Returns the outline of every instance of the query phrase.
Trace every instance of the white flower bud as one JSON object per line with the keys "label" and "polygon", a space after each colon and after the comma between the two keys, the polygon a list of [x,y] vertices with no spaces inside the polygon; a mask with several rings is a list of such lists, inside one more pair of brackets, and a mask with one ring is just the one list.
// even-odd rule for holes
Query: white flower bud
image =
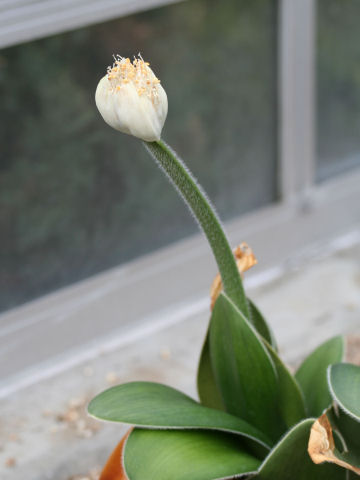
{"label": "white flower bud", "polygon": [[124,58],[117,56],[112,67],[108,67],[107,74],[100,81],[96,90],[95,99],[97,107],[105,122],[115,129],[127,134],[130,134],[146,141],[153,141],[160,140],[161,133],[167,114],[168,106],[167,97],[165,91],[149,66],[140,56],[131,62],[129,58]]}

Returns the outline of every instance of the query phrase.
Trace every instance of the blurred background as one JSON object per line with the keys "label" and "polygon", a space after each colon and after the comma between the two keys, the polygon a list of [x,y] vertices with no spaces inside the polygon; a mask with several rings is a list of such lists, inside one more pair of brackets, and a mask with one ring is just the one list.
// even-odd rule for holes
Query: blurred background
{"label": "blurred background", "polygon": [[[105,386],[120,380],[146,379],[164,381],[195,395],[193,381],[197,358],[208,319],[208,291],[216,270],[210,251],[188,211],[139,142],[106,126],[95,107],[94,96],[97,83],[113,60],[113,53],[131,57],[139,53],[149,62],[168,94],[169,110],[162,137],[183,157],[217,208],[234,246],[245,239],[254,250],[260,264],[246,276],[246,286],[270,320],[287,360],[294,362],[328,335],[358,330],[360,299],[360,65],[359,0],[63,0],[0,0],[0,406],[4,413],[0,431],[0,475],[4,464],[4,479],[75,479],[74,472],[86,471],[89,452],[100,465],[108,452],[109,439],[118,438],[118,430],[108,431],[80,444],[76,421],[61,438],[50,436],[65,424],[57,414],[43,416],[43,403],[54,412],[66,410],[70,393],[83,399],[75,404],[83,416],[88,398]],[[98,431],[84,423],[89,438]],[[31,426],[25,430],[19,411]],[[50,476],[38,476],[46,465]]]}
{"label": "blurred background", "polygon": [[[58,23],[52,28],[56,32],[62,28],[63,2],[24,0],[4,1],[0,2],[0,27],[12,31],[1,36],[0,69],[1,108],[0,113],[0,220],[1,238],[0,307],[3,311],[169,244],[196,231],[196,226],[176,195],[158,172],[138,141],[118,134],[105,126],[94,105],[94,91],[114,53],[129,57],[139,52],[152,63],[168,94],[170,108],[163,136],[185,159],[208,193],[224,221],[284,201],[282,194],[289,187],[279,184],[291,158],[281,158],[280,130],[289,127],[281,115],[282,89],[279,67],[283,45],[280,5],[276,0],[224,0],[193,0],[173,3],[111,20],[34,40],[30,36],[41,36],[36,21],[45,28],[52,15],[59,15]],[[313,71],[304,75],[316,75],[316,86],[304,96],[304,79],[286,78],[298,92],[302,109],[314,100],[311,112],[304,112],[314,127],[314,138],[304,151],[313,149],[311,187],[360,167],[360,44],[357,23],[360,13],[360,4],[355,0],[319,0],[311,2],[314,10],[311,51],[305,52],[309,58],[295,59],[301,72],[313,62]],[[292,135],[302,139],[307,126],[301,117],[297,125],[292,119]],[[290,27],[305,37],[309,23]],[[93,2],[77,1],[78,9],[85,9]],[[153,2],[134,2],[141,10]],[[308,168],[309,158],[301,158],[302,168]],[[20,26],[30,31],[16,34]],[[307,43],[307,38],[292,39]],[[21,34],[30,37],[23,42]],[[290,0],[284,6],[297,3]]]}

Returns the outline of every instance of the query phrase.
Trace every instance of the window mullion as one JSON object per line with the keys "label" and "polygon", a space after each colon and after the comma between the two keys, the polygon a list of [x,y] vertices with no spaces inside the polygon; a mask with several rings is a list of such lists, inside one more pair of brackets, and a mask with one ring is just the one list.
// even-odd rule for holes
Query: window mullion
{"label": "window mullion", "polygon": [[279,4],[279,101],[280,123],[279,133],[280,169],[280,194],[283,201],[288,202],[298,201],[302,203],[308,201],[310,192],[314,183],[315,161],[315,22],[315,0],[281,0]]}

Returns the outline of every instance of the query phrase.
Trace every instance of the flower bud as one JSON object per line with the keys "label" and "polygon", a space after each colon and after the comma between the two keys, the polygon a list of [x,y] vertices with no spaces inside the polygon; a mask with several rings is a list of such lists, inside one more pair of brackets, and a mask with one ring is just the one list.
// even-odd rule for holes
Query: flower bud
{"label": "flower bud", "polygon": [[100,81],[96,90],[95,99],[97,107],[105,122],[115,129],[124,133],[132,135],[149,142],[159,140],[164,123],[167,115],[168,105],[166,93],[155,75],[147,63],[140,56],[131,62],[129,58],[124,58],[116,56],[113,66],[108,68],[107,74]]}

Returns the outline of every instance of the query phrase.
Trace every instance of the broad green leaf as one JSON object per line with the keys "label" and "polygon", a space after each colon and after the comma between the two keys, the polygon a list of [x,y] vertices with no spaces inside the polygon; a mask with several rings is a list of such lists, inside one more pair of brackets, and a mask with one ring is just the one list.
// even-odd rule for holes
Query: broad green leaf
{"label": "broad green leaf", "polygon": [[360,366],[347,363],[338,363],[338,364],[330,366],[328,372],[328,382],[330,391],[332,397],[344,412],[360,423]]}
{"label": "broad green leaf", "polygon": [[290,430],[278,443],[272,450],[262,464],[256,477],[259,480],[346,480],[346,471],[338,466],[327,464],[315,465],[310,458],[307,451],[309,436],[311,427],[315,419],[305,419]]}
{"label": "broad green leaf", "polygon": [[272,347],[277,352],[277,346],[275,338],[271,329],[260,311],[256,305],[248,298],[251,320],[251,322],[254,326],[257,331]]}
{"label": "broad green leaf", "polygon": [[332,402],[327,383],[327,369],[330,364],[339,362],[343,359],[344,351],[344,341],[342,337],[338,336],[327,341],[321,345],[309,355],[301,365],[295,375],[295,377],[303,391],[308,415],[312,416],[319,417],[322,413]]}
{"label": "broad green leaf", "polygon": [[265,344],[274,363],[278,377],[279,398],[278,402],[280,413],[287,428],[290,428],[301,420],[306,418],[306,413],[304,399],[302,392],[296,380],[282,361],[275,350],[270,345],[265,342]]}
{"label": "broad green leaf", "polygon": [[251,439],[260,444],[268,447],[272,443],[262,432],[243,420],[225,412],[203,406],[181,392],[165,385],[148,382],[133,382],[110,388],[97,396],[90,402],[88,410],[91,415],[104,420],[126,423],[144,427],[161,428],[191,428],[212,429],[235,433]]}
{"label": "broad green leaf", "polygon": [[273,362],[258,334],[232,302],[222,293],[218,297],[212,313],[209,333],[210,343],[210,353],[216,382],[220,389],[224,404],[228,412],[242,418],[261,430],[274,441],[284,432],[285,428],[278,413],[278,380],[276,370]]}
{"label": "broad green leaf", "polygon": [[124,463],[126,472],[130,480],[209,480],[232,477],[236,475],[255,471],[260,464],[259,460],[242,450],[242,445],[238,437],[218,432],[203,431],[167,430],[158,431],[139,429],[135,429],[130,435],[125,447]]}
{"label": "broad green leaf", "polygon": [[[224,410],[224,406],[222,400],[221,395],[215,381],[211,360],[209,348],[209,337],[208,331],[205,340],[200,357],[197,375],[197,388],[201,404],[213,408]],[[267,324],[263,316],[254,303],[249,299],[248,299],[251,321],[258,332],[275,350],[277,350],[276,341],[270,328]]]}
{"label": "broad green leaf", "polygon": [[201,353],[198,367],[197,378],[197,388],[200,401],[202,405],[220,410],[224,410],[224,408],[221,395],[215,381],[210,355],[209,346],[209,336],[207,332],[204,344]]}

